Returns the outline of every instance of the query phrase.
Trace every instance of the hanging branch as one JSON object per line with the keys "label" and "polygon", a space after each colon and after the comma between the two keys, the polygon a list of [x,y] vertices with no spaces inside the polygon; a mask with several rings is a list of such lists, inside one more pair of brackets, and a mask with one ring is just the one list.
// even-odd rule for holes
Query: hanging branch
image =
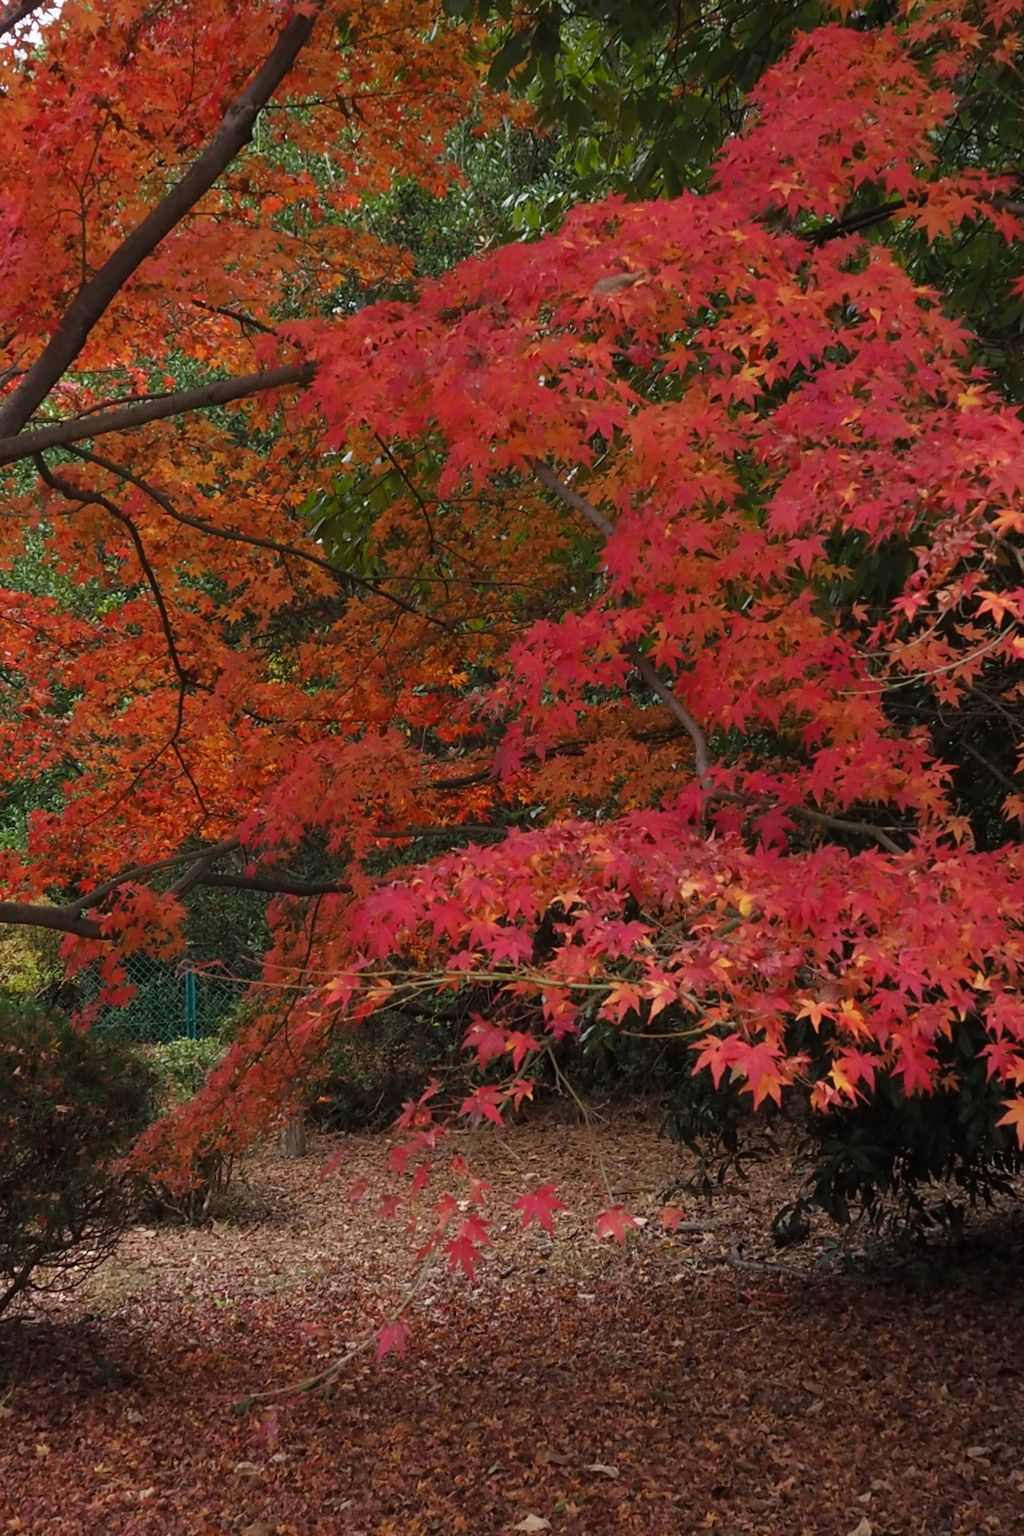
{"label": "hanging branch", "polygon": [[[705,732],[675,693],[662,679],[651,662],[636,645],[625,645],[623,651],[647,686],[662,700],[692,740],[698,783],[714,798],[746,804],[744,797],[724,789],[716,788],[708,783],[712,765]],[[568,506],[582,515],[607,538],[615,532],[614,525],[606,515],[558,477],[550,467],[539,460],[534,460],[531,466],[537,478]],[[898,855],[904,852],[886,830],[870,823],[833,816],[810,807],[788,806],[788,810],[814,825],[871,837],[888,851]]]}

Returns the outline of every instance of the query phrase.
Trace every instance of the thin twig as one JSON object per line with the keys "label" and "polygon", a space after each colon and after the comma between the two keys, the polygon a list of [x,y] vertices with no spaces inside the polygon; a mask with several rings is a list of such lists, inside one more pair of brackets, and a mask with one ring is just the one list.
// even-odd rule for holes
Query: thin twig
{"label": "thin twig", "polygon": [[174,521],[216,538],[239,543],[296,558],[323,570],[340,584],[348,582],[386,600],[408,614],[447,630],[449,626],[431,615],[426,615],[390,592],[382,591],[376,582],[343,570],[310,551],[272,539],[221,527],[180,511],[165,493],[123,466],[96,453],[70,446],[68,451],[80,459],[97,465],[142,491]]}
{"label": "thin twig", "polygon": [[253,1394],[243,1401],[250,1404],[292,1396],[319,1390],[328,1385],[355,1359],[372,1347],[382,1329],[398,1322],[427,1282],[437,1271],[438,1265],[425,1265],[420,1270],[415,1280],[387,1317],[384,1323],[368,1332],[344,1353],[315,1375],[290,1385]]}

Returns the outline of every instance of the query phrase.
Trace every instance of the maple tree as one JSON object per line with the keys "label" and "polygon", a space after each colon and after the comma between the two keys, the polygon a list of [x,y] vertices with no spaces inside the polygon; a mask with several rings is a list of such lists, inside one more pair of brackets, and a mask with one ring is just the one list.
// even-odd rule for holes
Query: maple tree
{"label": "maple tree", "polygon": [[[454,1109],[478,1124],[529,1096],[532,1054],[595,1019],[670,1029],[693,1041],[695,1069],[745,1084],[755,1105],[801,1090],[819,1113],[864,1100],[883,1075],[911,1096],[949,1081],[946,1045],[966,1027],[1024,1146],[1024,1012],[1017,996],[1023,871],[1017,833],[1024,802],[1006,774],[1005,832],[979,848],[933,734],[897,707],[908,696],[949,712],[981,692],[1017,743],[1021,654],[1024,427],[971,360],[968,334],[877,232],[902,225],[939,244],[968,225],[1020,240],[1011,178],[978,165],[944,166],[935,147],[974,71],[993,62],[1015,71],[1017,4],[913,5],[869,32],[837,19],[799,38],[753,90],[747,125],[722,146],[706,189],[651,203],[612,198],[573,210],[558,233],[489,253],[360,309],[352,281],[410,283],[409,265],[347,215],[397,172],[443,184],[443,138],[476,95],[486,49],[431,8],[321,5],[103,10],[71,0],[32,45],[30,7],[14,6],[0,63],[12,159],[0,209],[3,266],[0,461],[11,466],[3,558],[15,571],[27,523],[82,592],[78,605],[9,584],[2,595],[8,703],[0,721],[7,778],[63,775],[60,803],[31,817],[26,847],[4,851],[2,920],[64,931],[70,965],[99,964],[112,1001],[123,995],[125,952],[176,953],[190,894],[202,886],[269,893],[263,1008],[190,1107],[142,1137],[137,1154],[166,1171],[198,1145],[251,1133],[288,1099],[329,1032],[409,990],[475,984],[489,997],[465,1042],[487,1075]],[[441,1130],[433,1087],[403,1113],[392,1165],[422,1184]],[[443,1194],[428,1242],[472,1276],[487,1222]],[[520,1209],[544,1225],[558,1205],[546,1183]],[[433,846],[449,850],[394,869],[392,849]],[[623,1240],[630,1213],[613,1205],[597,1229]]]}

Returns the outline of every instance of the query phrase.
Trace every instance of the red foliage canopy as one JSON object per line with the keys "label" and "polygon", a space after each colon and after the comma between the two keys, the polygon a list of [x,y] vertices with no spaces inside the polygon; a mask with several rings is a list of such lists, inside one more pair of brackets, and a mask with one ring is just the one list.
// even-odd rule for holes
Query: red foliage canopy
{"label": "red foliage canopy", "polygon": [[[1000,177],[941,171],[934,146],[980,56],[1013,59],[1019,4],[913,4],[874,33],[835,24],[806,35],[758,87],[744,132],[725,145],[712,190],[671,201],[579,207],[557,235],[471,260],[399,301],[338,313],[332,298],[343,276],[381,277],[400,260],[343,215],[396,171],[437,179],[440,143],[475,91],[466,34],[435,20],[431,5],[299,6],[103,6],[69,0],[33,54],[23,21],[0,59],[10,164],[0,202],[4,396],[0,454],[14,469],[3,557],[16,576],[26,521],[82,595],[37,595],[13,578],[3,594],[3,665],[15,691],[0,724],[8,780],[67,767],[62,804],[32,820],[27,851],[2,854],[7,918],[66,929],[78,959],[175,945],[189,890],[214,882],[274,891],[267,985],[321,982],[283,1029],[269,1008],[176,1129],[257,1123],[337,1016],[373,1008],[405,976],[487,979],[508,1003],[466,1039],[482,1064],[508,1054],[514,1075],[470,1094],[462,1113],[490,1120],[529,1090],[528,1061],[541,1036],[573,1033],[584,1003],[610,1021],[671,1010],[692,1034],[697,1065],[743,1078],[757,1103],[803,1081],[817,1107],[856,1100],[885,1068],[913,1092],[937,1084],[940,1042],[971,1016],[1024,1144],[1024,1010],[1018,998],[1024,865],[1012,828],[1024,803],[1011,793],[1005,846],[977,852],[930,739],[888,707],[908,687],[950,706],[982,684],[1013,710],[1020,693],[1024,426],[970,362],[967,334],[887,247],[863,232],[865,205],[940,239],[973,220],[1021,238]],[[401,837],[461,825],[469,845],[381,881],[367,864]],[[896,548],[908,571],[894,599],[868,604],[850,596],[850,568]],[[312,507],[348,515],[348,570],[311,536]],[[408,1109],[402,1162],[438,1137],[430,1097]],[[484,1225],[467,1217],[448,1242],[451,1259],[471,1272]],[[337,871],[313,883],[288,863],[314,837]],[[790,1044],[799,1018],[818,1032],[827,1071]],[[535,930],[547,919],[558,933],[552,958],[536,961]],[[522,1210],[544,1223],[558,1203],[545,1185]],[[256,113],[273,96],[251,150],[238,156]],[[250,395],[256,402],[208,415],[198,408]],[[158,1130],[145,1153],[170,1156]]]}

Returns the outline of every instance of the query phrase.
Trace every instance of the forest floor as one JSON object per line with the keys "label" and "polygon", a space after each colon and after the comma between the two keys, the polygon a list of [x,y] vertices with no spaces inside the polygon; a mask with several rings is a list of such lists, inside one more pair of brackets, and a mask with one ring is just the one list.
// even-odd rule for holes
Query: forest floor
{"label": "forest floor", "polygon": [[[824,1227],[779,1255],[768,1230],[792,1177],[775,1161],[751,1168],[749,1182],[704,1204],[681,1198],[693,1227],[666,1235],[656,1213],[687,1167],[650,1118],[619,1111],[588,1129],[544,1118],[466,1143],[472,1174],[488,1180],[493,1243],[477,1284],[438,1272],[419,1291],[405,1357],[361,1352],[337,1375],[330,1398],[284,1390],[384,1323],[408,1284],[410,1242],[402,1221],[381,1219],[386,1137],[317,1137],[307,1159],[288,1162],[267,1148],[248,1160],[234,1214],[198,1230],[169,1225],[136,1228],[81,1290],[25,1308],[0,1324],[0,1536],[450,1536],[552,1531],[570,1536],[693,1536],[975,1536],[1024,1530],[1024,1358],[1020,1349],[1024,1278],[1018,1234],[1004,1215],[943,1263],[883,1269],[849,1263]],[[522,1225],[512,1203],[527,1189],[552,1180],[571,1211],[556,1217],[555,1236]],[[595,1238],[591,1217],[610,1195],[643,1221],[622,1246]]]}

